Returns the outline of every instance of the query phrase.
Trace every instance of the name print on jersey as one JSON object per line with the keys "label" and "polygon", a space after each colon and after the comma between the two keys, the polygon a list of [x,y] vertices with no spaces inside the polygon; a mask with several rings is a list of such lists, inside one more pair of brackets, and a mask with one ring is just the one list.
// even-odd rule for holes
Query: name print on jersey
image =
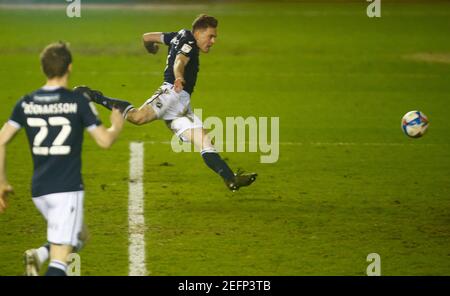
{"label": "name print on jersey", "polygon": [[32,102],[29,103],[23,102],[22,107],[24,110],[24,114],[29,115],[42,115],[65,114],[76,114],[78,105],[75,103],[63,103],[47,104],[41,105],[43,104],[35,104]]}

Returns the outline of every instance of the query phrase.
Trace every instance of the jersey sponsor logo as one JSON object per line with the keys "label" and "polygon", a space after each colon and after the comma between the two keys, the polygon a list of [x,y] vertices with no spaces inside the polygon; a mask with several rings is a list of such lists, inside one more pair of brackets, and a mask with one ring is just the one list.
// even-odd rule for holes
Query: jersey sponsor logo
{"label": "jersey sponsor logo", "polygon": [[23,102],[21,106],[23,107],[25,115],[41,115],[64,114],[76,114],[78,105],[75,103],[68,103],[46,104],[42,105],[38,104],[34,104],[33,102],[29,103]]}
{"label": "jersey sponsor logo", "polygon": [[182,52],[188,54],[192,49],[192,47],[190,45],[186,44],[184,44],[181,49]]}
{"label": "jersey sponsor logo", "polygon": [[42,102],[47,103],[59,101],[60,97],[60,95],[59,94],[55,94],[53,95],[35,95],[33,96],[33,100],[37,102]]}

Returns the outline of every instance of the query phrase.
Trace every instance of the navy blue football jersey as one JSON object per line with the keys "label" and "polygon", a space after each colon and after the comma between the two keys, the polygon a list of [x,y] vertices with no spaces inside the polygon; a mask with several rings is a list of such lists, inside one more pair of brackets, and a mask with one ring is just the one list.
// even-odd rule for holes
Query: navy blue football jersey
{"label": "navy blue football jersey", "polygon": [[81,95],[64,88],[42,88],[18,100],[8,123],[18,127],[23,127],[27,134],[34,165],[34,172],[32,180],[32,197],[38,197],[47,194],[65,192],[79,191],[84,189],[81,174],[81,156],[84,128],[90,129],[100,125],[101,123],[97,116],[95,108],[88,100]]}
{"label": "navy blue football jersey", "polygon": [[191,31],[183,29],[178,32],[163,33],[164,44],[168,45],[168,52],[167,63],[164,75],[164,81],[173,84],[175,79],[173,67],[175,59],[178,54],[182,54],[190,58],[189,62],[185,68],[184,75],[185,83],[184,90],[190,94],[193,92],[196,82],[199,69],[199,49],[196,43],[196,41]]}

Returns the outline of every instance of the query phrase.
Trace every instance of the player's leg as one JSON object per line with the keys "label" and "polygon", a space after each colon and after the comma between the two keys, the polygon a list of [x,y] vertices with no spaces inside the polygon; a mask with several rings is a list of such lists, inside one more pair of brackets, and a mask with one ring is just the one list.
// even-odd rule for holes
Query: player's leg
{"label": "player's leg", "polygon": [[115,98],[108,97],[98,90],[94,90],[86,86],[78,86],[74,88],[74,92],[80,93],[88,100],[96,103],[101,105],[110,110],[114,108],[118,108],[125,118],[128,111],[134,108],[134,106],[130,102],[123,100]]}
{"label": "player's leg", "polygon": [[50,256],[51,260],[47,271],[45,276],[66,276],[67,266],[67,260],[68,256],[72,253],[73,248],[71,245],[67,245],[51,244],[50,247]]}
{"label": "player's leg", "polygon": [[[41,268],[44,263],[49,259],[50,253],[50,243],[46,243],[39,248],[26,250],[24,253],[24,257],[25,276],[38,276]],[[42,215],[46,221],[48,220],[47,215],[48,217],[48,206],[44,198],[33,198],[33,201],[36,207]]]}
{"label": "player's leg", "polygon": [[50,245],[51,244],[47,243],[36,249],[30,249],[25,251],[24,253],[24,257],[25,275],[28,276],[38,276],[41,268],[44,263],[49,259],[50,249]]}
{"label": "player's leg", "polygon": [[227,164],[220,156],[216,151],[209,137],[206,132],[203,128],[194,128],[186,130],[182,134],[182,138],[186,139],[190,142],[194,144],[200,151],[202,157],[206,165],[223,178],[224,182],[231,182],[234,178],[234,174]]}
{"label": "player's leg", "polygon": [[[30,249],[25,251],[24,255],[25,275],[28,276],[39,276],[39,272],[42,266],[50,257],[50,243],[46,243],[37,249]],[[81,250],[86,244],[89,238],[89,233],[87,228],[84,223],[81,233],[80,233],[78,245],[74,249],[73,247],[73,252],[77,253],[81,251]]]}
{"label": "player's leg", "polygon": [[171,88],[170,84],[165,83],[138,109],[133,108],[127,112],[126,116],[126,120],[134,124],[139,125],[152,122],[157,119],[163,119],[167,116],[171,115],[166,113],[177,112],[178,110],[178,96]]}
{"label": "player's leg", "polygon": [[174,133],[184,141],[192,142],[201,152],[201,155],[206,165],[219,175],[220,175],[229,189],[235,191],[241,187],[248,186],[253,183],[256,179],[257,174],[251,173],[246,174],[239,172],[235,174],[224,160],[220,156],[217,152],[206,130],[204,130],[201,120],[191,111],[189,106],[186,116],[169,121],[168,124]]}
{"label": "player's leg", "polygon": [[153,108],[149,105],[145,103],[138,109],[132,108],[126,115],[126,120],[136,125],[141,125],[152,122],[153,121],[157,119],[158,119],[157,114]]}
{"label": "player's leg", "polygon": [[240,172],[234,173],[225,161],[220,157],[207,133],[207,131],[202,128],[196,128],[187,130],[182,133],[183,138],[189,139],[201,152],[201,155],[206,165],[219,175],[220,175],[229,189],[235,191],[241,187],[248,186],[256,180],[257,174],[255,173],[246,173]]}
{"label": "player's leg", "polygon": [[174,91],[170,89],[171,85],[165,83],[157,90],[153,96],[149,99],[137,110],[132,104],[127,101],[108,97],[99,91],[90,89],[89,87],[83,86],[78,86],[74,88],[74,91],[80,93],[88,99],[109,109],[110,111],[114,107],[119,109],[125,118],[131,123],[138,125],[149,123],[159,118],[162,118],[172,102],[176,102],[176,98]]}
{"label": "player's leg", "polygon": [[50,251],[50,262],[49,267],[46,273],[47,276],[62,276],[66,275],[67,263],[68,255],[73,251],[74,247],[80,246],[80,239],[83,227],[83,210],[84,192],[80,191],[78,192],[72,192],[51,194],[44,197],[48,207],[48,225],[47,234],[48,241],[51,242]]}
{"label": "player's leg", "polygon": [[105,107],[110,110],[114,107],[118,108],[126,119],[131,123],[138,125],[149,123],[157,119],[157,114],[151,106],[146,103],[142,105],[139,109],[134,108],[132,104],[126,101],[118,99],[110,98],[103,95],[100,91],[92,90],[85,86],[75,87],[74,91],[82,93],[90,100]]}

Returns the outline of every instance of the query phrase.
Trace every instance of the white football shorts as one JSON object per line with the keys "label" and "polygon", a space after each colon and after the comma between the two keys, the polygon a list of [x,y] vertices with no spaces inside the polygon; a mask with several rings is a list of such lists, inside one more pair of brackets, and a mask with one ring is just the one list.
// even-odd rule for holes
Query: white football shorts
{"label": "white football shorts", "polygon": [[152,97],[146,101],[146,104],[151,106],[155,112],[158,119],[164,120],[169,128],[179,137],[184,141],[188,141],[181,134],[188,129],[201,128],[203,127],[202,121],[194,113],[191,108],[190,101],[190,95],[185,91],[181,91],[180,93],[176,93],[173,89],[173,85],[164,81],[162,86],[158,89]]}
{"label": "white football shorts", "polygon": [[80,237],[83,227],[83,211],[84,191],[77,191],[75,192],[67,192],[50,194],[33,198],[33,202],[37,208],[44,217],[47,222],[47,239],[50,244],[69,245],[79,248],[82,244]]}

